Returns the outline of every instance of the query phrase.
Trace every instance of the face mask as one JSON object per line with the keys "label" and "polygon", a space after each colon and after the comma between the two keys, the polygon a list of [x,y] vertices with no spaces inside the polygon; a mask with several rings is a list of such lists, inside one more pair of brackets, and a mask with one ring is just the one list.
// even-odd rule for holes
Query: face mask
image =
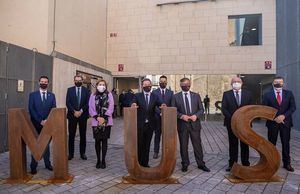
{"label": "face mask", "polygon": [[103,93],[106,89],[106,87],[102,85],[98,85],[100,86],[97,86],[97,90],[101,93]]}
{"label": "face mask", "polygon": [[75,82],[75,86],[77,87],[81,87],[82,86],[82,82]]}
{"label": "face mask", "polygon": [[143,90],[147,93],[151,91],[151,86],[147,86],[143,87]]}
{"label": "face mask", "polygon": [[273,84],[273,85],[275,89],[282,89],[283,85],[279,84],[281,83],[275,83],[277,84]]}
{"label": "face mask", "polygon": [[168,84],[164,83],[159,83],[160,88],[162,88],[162,89],[166,88],[166,85]]}
{"label": "face mask", "polygon": [[235,90],[240,90],[242,85],[242,84],[238,82],[234,82],[232,85],[232,88]]}
{"label": "face mask", "polygon": [[181,86],[182,91],[187,92],[189,91],[190,87],[191,86]]}
{"label": "face mask", "polygon": [[47,89],[48,84],[40,84],[40,88],[43,89]]}

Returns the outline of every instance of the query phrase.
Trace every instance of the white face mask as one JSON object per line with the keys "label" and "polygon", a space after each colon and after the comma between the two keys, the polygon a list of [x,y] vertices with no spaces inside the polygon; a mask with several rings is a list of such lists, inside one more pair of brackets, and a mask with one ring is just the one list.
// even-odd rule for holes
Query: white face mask
{"label": "white face mask", "polygon": [[238,82],[234,82],[232,85],[232,88],[235,90],[240,90],[242,85],[242,84]]}
{"label": "white face mask", "polygon": [[102,85],[98,85],[100,86],[97,86],[97,90],[101,93],[105,91],[106,89],[106,87]]}

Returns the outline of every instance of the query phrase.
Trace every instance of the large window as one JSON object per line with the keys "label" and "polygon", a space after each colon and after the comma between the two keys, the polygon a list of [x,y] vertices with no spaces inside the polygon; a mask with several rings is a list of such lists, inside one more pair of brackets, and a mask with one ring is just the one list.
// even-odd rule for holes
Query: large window
{"label": "large window", "polygon": [[228,23],[229,35],[228,40],[229,38],[229,45],[232,46],[243,46],[258,45],[262,45],[262,15],[260,14],[253,14],[249,15],[244,15],[230,16],[228,17],[229,21]]}

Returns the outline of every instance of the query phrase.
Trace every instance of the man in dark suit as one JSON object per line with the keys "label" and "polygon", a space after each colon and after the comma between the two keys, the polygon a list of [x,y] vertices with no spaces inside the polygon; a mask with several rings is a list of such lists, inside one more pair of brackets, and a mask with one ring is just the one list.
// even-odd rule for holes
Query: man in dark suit
{"label": "man in dark suit", "polygon": [[[229,144],[229,165],[226,170],[228,172],[230,171],[234,163],[238,161],[238,148],[239,140],[234,134],[231,127],[231,119],[235,111],[241,107],[244,106],[253,104],[253,98],[251,92],[248,91],[244,89],[242,91],[242,84],[243,84],[242,80],[238,77],[234,77],[231,81],[231,85],[233,89],[228,91],[224,92],[222,100],[222,112],[225,117],[224,122],[224,126],[226,126],[228,132]],[[242,165],[246,166],[250,166],[249,159],[249,146],[242,142],[240,142],[241,152],[241,159]]]}
{"label": "man in dark suit", "polygon": [[[29,110],[31,120],[38,134],[40,134],[44,125],[46,124],[48,115],[50,114],[51,109],[56,107],[56,102],[55,95],[49,91],[47,91],[48,83],[49,85],[49,80],[47,76],[41,76],[39,80],[39,90],[38,90],[34,92],[30,93],[29,100],[28,108]],[[46,169],[50,170],[52,172],[53,168],[50,161],[50,152],[49,145],[48,145],[43,156],[44,161]],[[37,170],[36,169],[38,164],[36,160],[35,160],[32,155],[32,158],[30,166],[31,170],[31,174],[36,174]]]}
{"label": "man in dark suit", "polygon": [[[167,77],[163,75],[159,78],[159,88],[153,91],[153,93],[157,95],[159,98],[161,102],[166,104],[166,106],[170,107],[172,102],[173,95],[174,95],[173,91],[170,90],[166,88],[167,84]],[[156,159],[158,158],[159,148],[160,150],[161,131],[161,112],[159,108],[157,106],[156,108],[156,117],[157,127],[154,132],[155,132],[154,143],[154,153],[153,158]]]}
{"label": "man in dark suit", "polygon": [[284,79],[281,77],[275,77],[273,81],[273,89],[264,95],[263,100],[263,104],[274,108],[278,110],[276,117],[273,121],[268,120],[266,123],[268,130],[268,140],[276,146],[277,139],[279,132],[282,145],[282,153],[283,167],[287,170],[293,172],[294,170],[291,165],[290,152],[290,132],[293,125],[292,115],[296,109],[295,100],[292,92],[288,90],[283,89],[284,83]]}
{"label": "man in dark suit", "polygon": [[139,93],[135,94],[135,96],[132,102],[131,107],[137,107],[137,125],[138,131],[137,130],[138,139],[138,159],[141,166],[145,167],[149,167],[149,158],[150,146],[153,133],[154,129],[156,129],[157,125],[156,126],[155,111],[156,107],[162,106],[162,103],[157,95],[153,94],[151,91],[152,84],[150,79],[145,78],[142,82],[143,91]]}
{"label": "man in dark suit", "polygon": [[129,89],[127,93],[126,92],[124,96],[123,103],[124,107],[130,107],[133,99],[135,98],[135,95],[132,89]]}
{"label": "man in dark suit", "polygon": [[86,130],[87,120],[89,116],[88,109],[89,96],[90,96],[88,89],[83,86],[82,87],[83,81],[83,77],[79,75],[75,75],[77,76],[74,76],[74,82],[75,86],[68,88],[66,98],[66,105],[68,110],[67,115],[68,120],[69,142],[68,140],[69,154],[68,159],[71,160],[74,156],[74,144],[77,126],[79,123],[80,145],[80,155],[83,160],[87,160],[87,158],[85,154],[86,148]]}
{"label": "man in dark suit", "polygon": [[177,121],[178,127],[177,127],[180,144],[180,152],[182,160],[181,165],[182,163],[182,171],[185,172],[188,170],[188,166],[190,163],[188,153],[188,148],[189,136],[190,136],[192,143],[194,151],[195,158],[199,169],[208,172],[210,171],[206,166],[203,160],[203,152],[200,133],[201,129],[201,124],[200,119],[204,113],[204,109],[202,104],[200,95],[196,93],[190,91],[191,84],[189,78],[183,78],[180,80],[180,84],[182,91],[174,95],[172,102],[172,106],[177,108]]}

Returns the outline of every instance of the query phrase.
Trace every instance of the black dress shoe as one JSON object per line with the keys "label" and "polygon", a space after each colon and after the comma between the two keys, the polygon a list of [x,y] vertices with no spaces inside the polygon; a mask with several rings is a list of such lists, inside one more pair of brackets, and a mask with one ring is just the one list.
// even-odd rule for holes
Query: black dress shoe
{"label": "black dress shoe", "polygon": [[48,171],[53,171],[53,167],[50,165],[45,167],[47,168],[46,169],[50,170]]}
{"label": "black dress shoe", "polygon": [[81,159],[83,160],[87,160],[87,156],[85,154],[81,154]]}
{"label": "black dress shoe", "polygon": [[181,168],[182,172],[187,172],[188,170],[188,166],[182,166],[182,170]]}
{"label": "black dress shoe", "polygon": [[69,155],[68,158],[68,160],[72,160],[73,158],[73,156]]}
{"label": "black dress shoe", "polygon": [[99,160],[96,165],[96,167],[98,170],[101,166],[101,164]]}
{"label": "black dress shoe", "polygon": [[287,171],[294,172],[294,168],[289,164],[290,165],[285,165],[284,167]]}
{"label": "black dress shoe", "polygon": [[153,159],[158,159],[158,153],[155,152],[153,156]]}
{"label": "black dress shoe", "polygon": [[106,162],[104,161],[102,161],[101,166],[102,169],[105,169],[106,167]]}
{"label": "black dress shoe", "polygon": [[37,170],[35,169],[31,169],[31,174],[33,175],[37,174]]}
{"label": "black dress shoe", "polygon": [[202,166],[198,166],[198,168],[206,172],[210,172],[210,169],[208,168],[204,165]]}
{"label": "black dress shoe", "polygon": [[226,172],[230,172],[232,167],[230,166],[229,165],[226,169]]}

